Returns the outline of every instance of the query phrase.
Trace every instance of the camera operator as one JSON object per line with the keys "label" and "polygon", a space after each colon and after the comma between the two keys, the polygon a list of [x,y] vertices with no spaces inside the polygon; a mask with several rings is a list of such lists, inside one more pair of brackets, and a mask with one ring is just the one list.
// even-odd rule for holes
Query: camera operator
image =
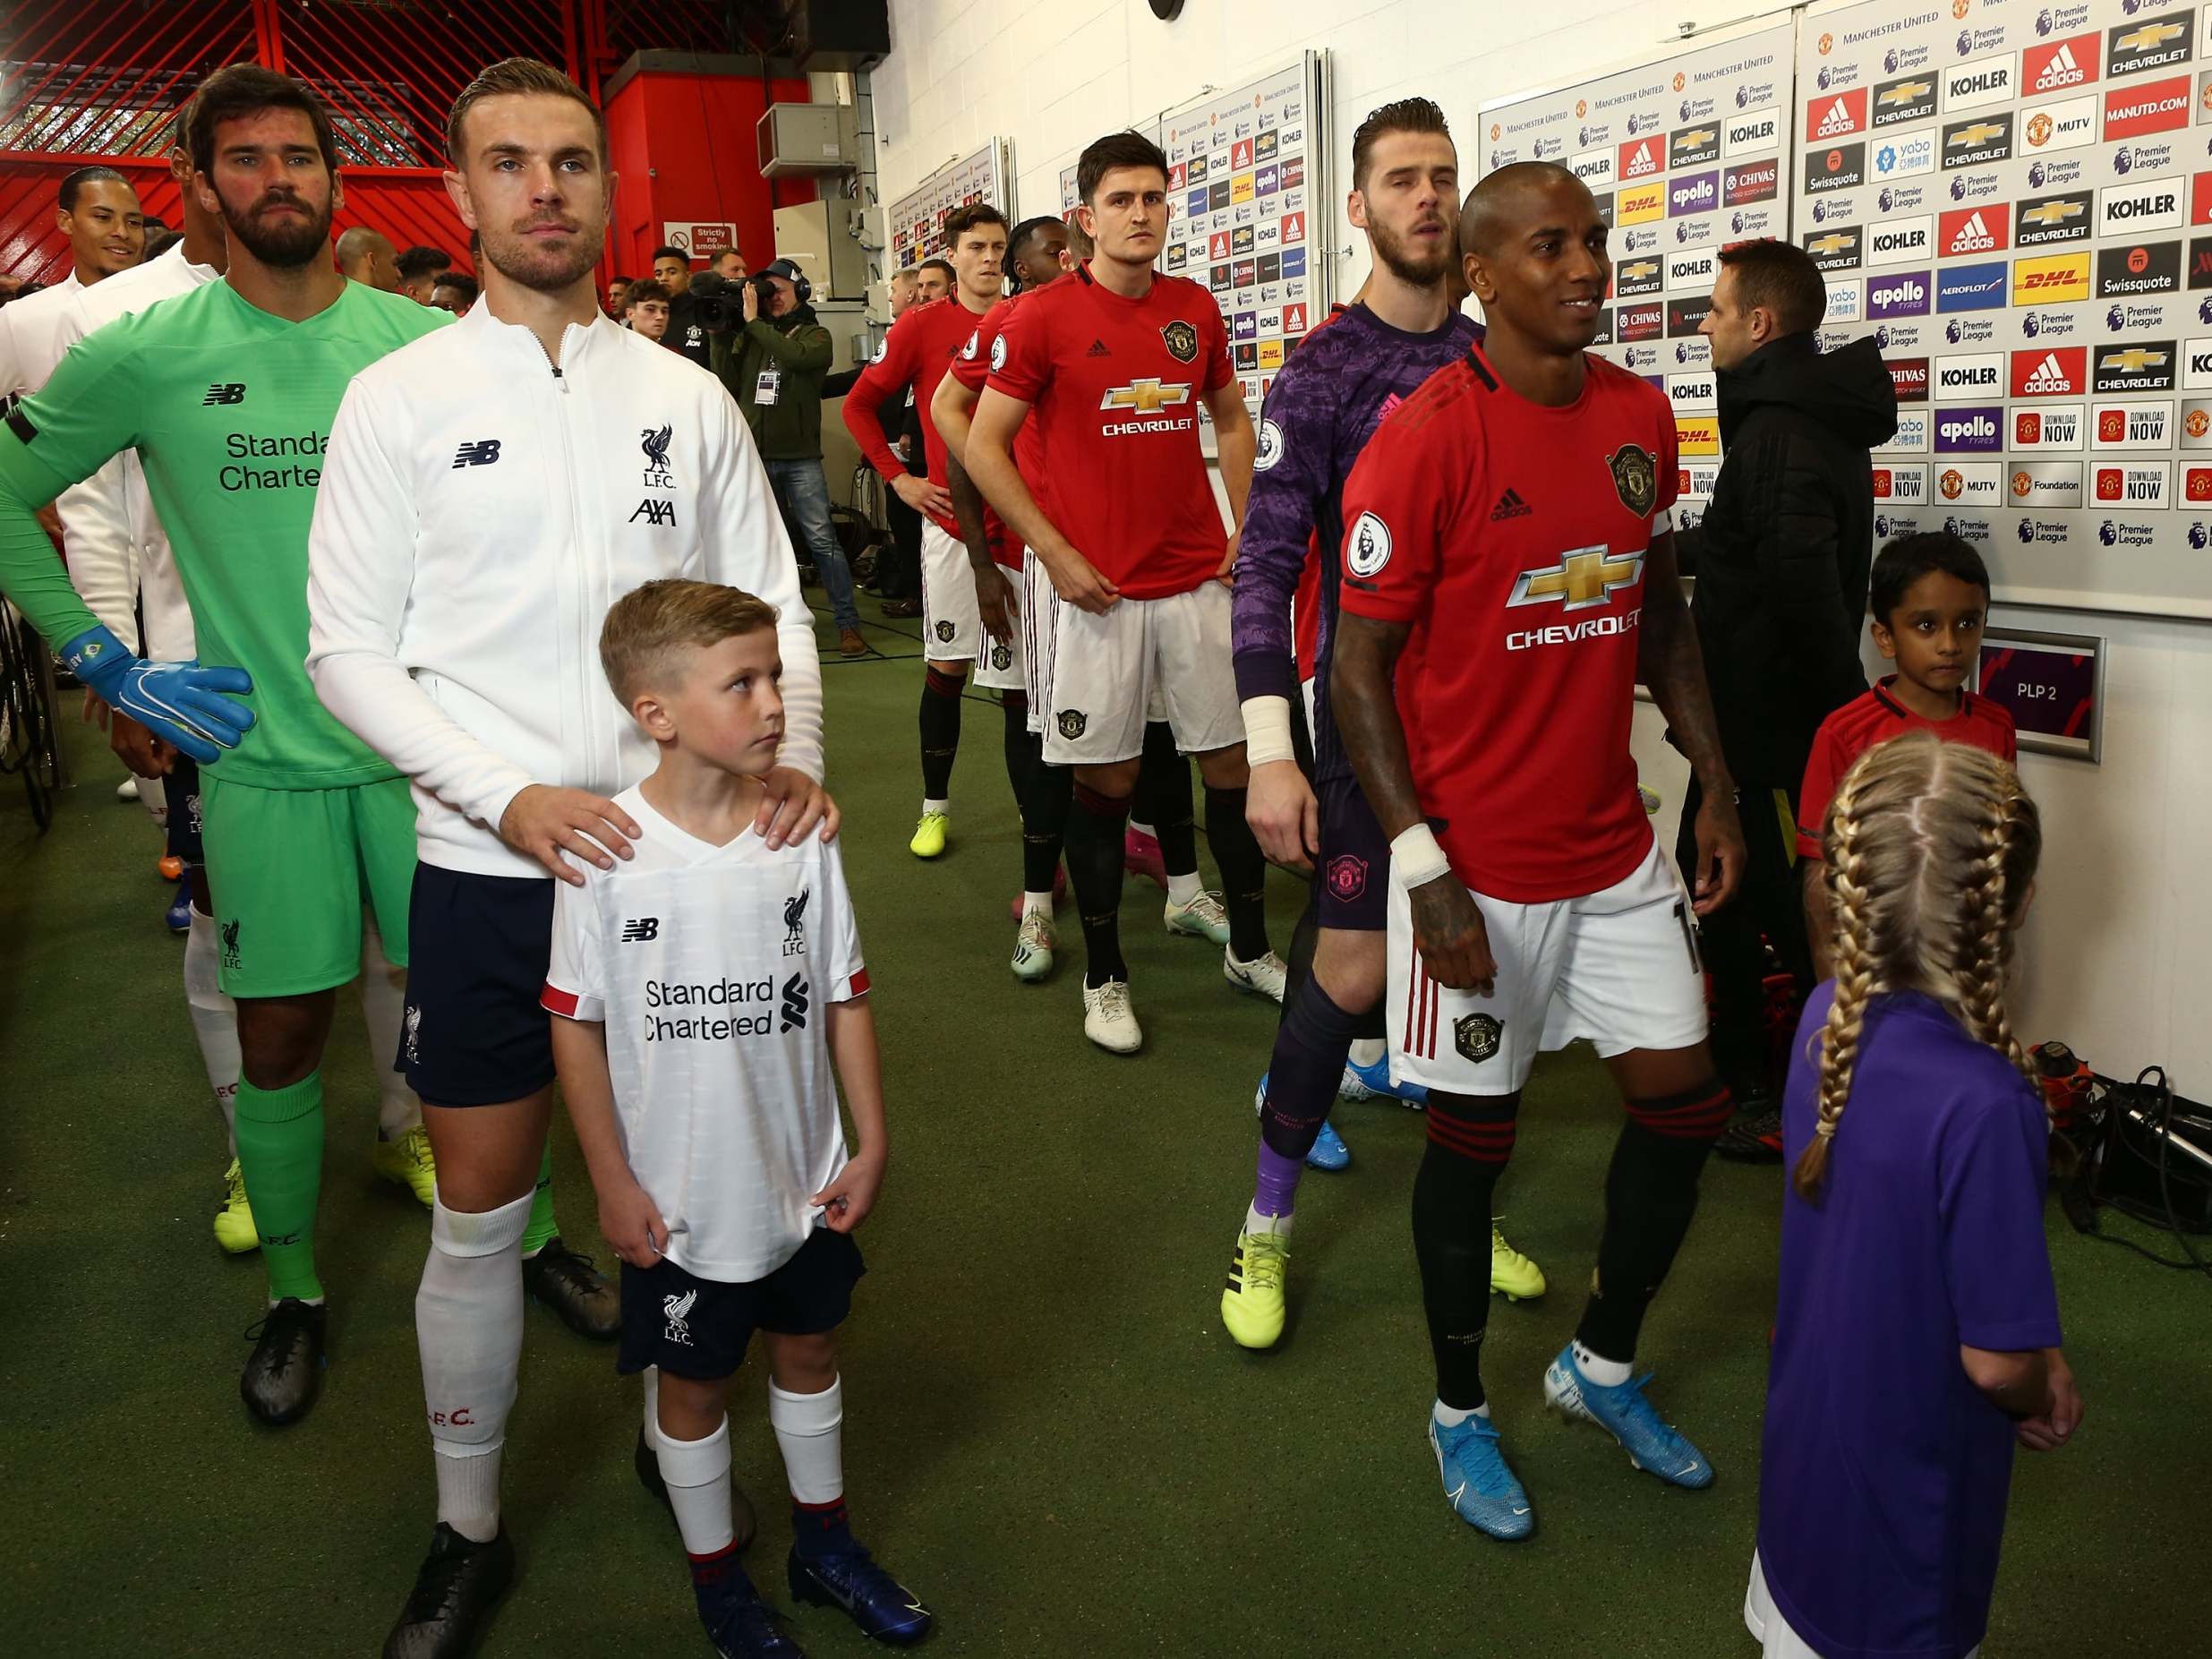
{"label": "camera operator", "polygon": [[799,530],[833,606],[842,655],[866,654],[850,568],[833,526],[820,440],[823,384],[833,357],[832,337],[809,305],[811,286],[796,263],[781,258],[742,283],[730,283],[709,272],[694,278],[690,290],[713,346],[714,366],[745,415],[779,504]]}

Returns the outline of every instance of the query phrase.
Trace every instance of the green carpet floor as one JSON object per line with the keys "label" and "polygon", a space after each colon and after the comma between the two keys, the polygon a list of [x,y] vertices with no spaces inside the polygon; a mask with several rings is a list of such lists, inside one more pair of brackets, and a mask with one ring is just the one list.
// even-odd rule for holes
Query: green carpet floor
{"label": "green carpet floor", "polygon": [[[916,809],[917,629],[870,628],[883,656],[825,666],[833,770],[883,1040],[894,1151],[884,1202],[859,1236],[872,1263],[845,1346],[849,1485],[858,1530],[939,1613],[938,1650],[976,1655],[1748,1655],[1739,1612],[1751,1548],[1780,1185],[1777,1171],[1715,1164],[1690,1241],[1645,1333],[1659,1401],[1712,1456],[1719,1484],[1690,1495],[1636,1473],[1609,1441],[1540,1412],[1541,1370],[1570,1333],[1593,1266],[1600,1184],[1618,1109],[1586,1051],[1541,1065],[1503,1196],[1508,1232],[1550,1275],[1547,1300],[1494,1309],[1487,1370],[1498,1415],[1542,1519],[1533,1544],[1492,1544],[1449,1514],[1422,1429],[1431,1391],[1406,1222],[1422,1122],[1396,1105],[1343,1108],[1354,1167],[1303,1187],[1290,1331],[1275,1353],[1244,1354],[1220,1330],[1216,1304],[1253,1165],[1252,1086],[1268,1056],[1275,1008],[1228,989],[1208,947],[1162,934],[1156,888],[1132,882],[1123,913],[1146,1052],[1117,1061],[1082,1041],[1076,960],[1038,988],[1006,972],[1019,850],[994,706],[969,701],[951,853],[925,868],[903,851]],[[71,728],[80,781],[39,836],[14,780],[0,779],[0,1035],[8,1083],[1,1141],[0,1501],[9,1517],[0,1639],[19,1655],[371,1655],[406,1592],[433,1518],[411,1311],[428,1218],[368,1168],[375,1100],[356,1008],[344,1005],[331,1062],[320,1261],[332,1296],[331,1369],[312,1418],[273,1433],[247,1420],[235,1386],[263,1287],[256,1261],[223,1258],[209,1236],[224,1147],[188,1029],[147,819],[112,798],[119,768],[81,728]],[[2072,1236],[2052,1211],[2052,1249],[2088,1419],[2071,1450],[2020,1463],[1988,1658],[2212,1653],[2212,1620],[2193,1560],[2212,1456],[2205,1411],[2212,1287]],[[629,1471],[636,1395],[611,1361],[533,1306],[505,1489],[522,1572],[483,1648],[487,1656],[704,1655],[673,1529]],[[764,1515],[751,1565],[780,1603],[788,1518],[757,1372],[732,1413],[738,1468]],[[558,1125],[559,1194],[568,1237],[606,1261],[573,1139]],[[793,1629],[817,1655],[864,1651],[841,1615],[807,1609]],[[1272,919],[1286,942],[1299,895],[1278,877]]]}

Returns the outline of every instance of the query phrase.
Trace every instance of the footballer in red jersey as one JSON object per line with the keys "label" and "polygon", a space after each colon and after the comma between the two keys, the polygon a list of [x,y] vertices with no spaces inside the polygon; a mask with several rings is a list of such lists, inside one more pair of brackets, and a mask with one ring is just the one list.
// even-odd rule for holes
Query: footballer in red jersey
{"label": "footballer in red jersey", "polygon": [[[1251,483],[1256,435],[1230,365],[1226,327],[1211,295],[1197,284],[1154,271],[1169,218],[1166,158],[1150,140],[1125,132],[1093,142],[1078,160],[1079,218],[1095,253],[1073,276],[1026,297],[1012,311],[990,352],[991,371],[969,434],[966,470],[1044,566],[1055,590],[1045,759],[1076,769],[1065,849],[1086,939],[1085,1031],[1099,1047],[1126,1054],[1141,1046],[1117,933],[1124,834],[1150,704],[1164,706],[1178,749],[1196,757],[1207,791],[1207,823],[1230,915],[1224,974],[1234,986],[1281,999],[1285,970],[1268,946],[1264,914],[1265,860],[1244,817],[1243,728],[1231,663],[1229,572],[1234,560],[1201,447],[1201,409],[1213,419],[1222,480],[1240,525]],[[1024,484],[1012,449],[1024,423],[1035,423],[1053,483],[1046,506]]]}
{"label": "footballer in red jersey", "polygon": [[[1455,1512],[1491,1536],[1519,1539],[1534,1529],[1533,1509],[1487,1417],[1479,1361],[1489,1295],[1490,1196],[1513,1146],[1520,1093],[1537,1052],[1586,1038],[1608,1062],[1627,1110],[1608,1176],[1597,1273],[1577,1332],[1544,1376],[1549,1402],[1614,1434],[1641,1468],[1687,1489],[1712,1484],[1710,1462],[1653,1410],[1629,1371],[1644,1314],[1689,1227],[1699,1174],[1730,1107],[1710,1059],[1694,917],[1729,899],[1740,877],[1744,848],[1670,532],[1678,444],[1668,399],[1643,380],[1589,355],[1610,277],[1606,227],[1586,186],[1558,165],[1524,162],[1495,170],[1468,194],[1460,220],[1468,276],[1485,312],[1486,338],[1384,421],[1345,490],[1340,625],[1331,664],[1333,706],[1363,791],[1392,846],[1387,1008],[1393,1076],[1426,1084],[1428,1145],[1414,1190],[1414,1235],[1439,1386],[1428,1430]],[[1643,816],[1628,744],[1634,687],[1647,684],[1704,787],[1697,898],[1685,894]]]}
{"label": "footballer in red jersey", "polygon": [[[893,325],[876,357],[861,373],[843,404],[844,423],[867,458],[900,498],[924,515],[921,546],[926,672],[919,715],[924,804],[910,849],[918,858],[935,859],[944,850],[950,811],[950,782],[959,744],[961,697],[970,662],[992,669],[968,557],[950,502],[944,445],[927,415],[932,394],[981,318],[999,298],[1007,220],[989,204],[971,204],[948,214],[944,226],[957,280],[950,296],[909,308]],[[921,409],[927,478],[912,477],[893,446],[881,415],[909,386]],[[989,683],[1019,685],[1009,663]]]}

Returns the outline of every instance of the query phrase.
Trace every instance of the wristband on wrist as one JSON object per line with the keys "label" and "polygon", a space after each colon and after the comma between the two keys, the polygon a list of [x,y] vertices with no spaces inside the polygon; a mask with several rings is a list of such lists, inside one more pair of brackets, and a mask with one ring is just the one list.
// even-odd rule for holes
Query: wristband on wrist
{"label": "wristband on wrist", "polygon": [[1392,869],[1400,885],[1410,890],[1449,873],[1450,866],[1428,824],[1416,823],[1391,841]]}
{"label": "wristband on wrist", "polygon": [[1248,767],[1280,761],[1295,761],[1289,700],[1277,695],[1244,698],[1242,706]]}

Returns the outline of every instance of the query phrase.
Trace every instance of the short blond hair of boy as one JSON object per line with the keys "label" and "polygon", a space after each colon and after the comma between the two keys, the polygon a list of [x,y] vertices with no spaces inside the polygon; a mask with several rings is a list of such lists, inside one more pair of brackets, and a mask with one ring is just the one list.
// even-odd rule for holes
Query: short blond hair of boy
{"label": "short blond hair of boy", "polygon": [[617,601],[603,618],[599,647],[602,669],[617,697],[626,707],[667,671],[673,654],[682,648],[705,648],[739,635],[778,627],[778,611],[761,598],[735,587],[684,578],[662,578],[645,583]]}

